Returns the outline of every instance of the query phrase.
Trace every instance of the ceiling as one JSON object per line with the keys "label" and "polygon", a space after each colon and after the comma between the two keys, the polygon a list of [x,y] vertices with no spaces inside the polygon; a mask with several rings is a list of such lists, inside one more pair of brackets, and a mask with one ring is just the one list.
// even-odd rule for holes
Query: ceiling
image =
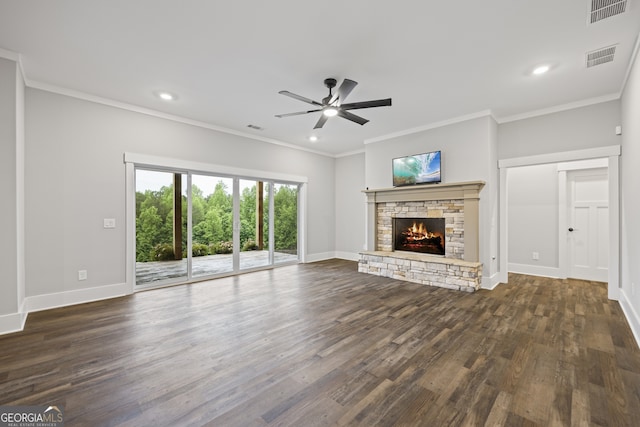
{"label": "ceiling", "polygon": [[[365,142],[489,111],[499,121],[508,121],[528,114],[619,97],[640,28],[640,3],[629,0],[625,13],[588,25],[589,0],[556,1],[462,0],[458,2],[413,0],[394,2],[378,0],[326,0],[320,3],[296,0],[252,1],[96,0],[0,1],[0,48],[20,54],[27,85],[68,93],[80,93],[148,109],[218,128],[333,156],[363,150]],[[329,119],[323,129],[312,131],[320,113],[276,119],[275,115],[309,109],[310,105],[277,93],[283,89],[319,101],[329,93],[322,80],[329,77],[358,81],[347,102],[354,102],[391,97],[393,106],[356,111],[371,122],[361,126],[338,117]],[[614,61],[589,68],[585,66],[585,53],[617,44]],[[530,73],[539,64],[550,64],[550,72],[537,76]],[[159,90],[174,93],[178,99],[168,102],[157,96]],[[312,133],[319,137],[314,144],[307,139]]]}

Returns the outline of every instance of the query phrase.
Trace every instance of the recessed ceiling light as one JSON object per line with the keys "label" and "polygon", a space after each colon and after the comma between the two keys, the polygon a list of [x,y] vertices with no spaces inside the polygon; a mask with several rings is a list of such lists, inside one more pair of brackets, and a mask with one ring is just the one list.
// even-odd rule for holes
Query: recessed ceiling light
{"label": "recessed ceiling light", "polygon": [[173,94],[166,92],[158,92],[158,96],[162,99],[168,101],[174,100],[176,98]]}
{"label": "recessed ceiling light", "polygon": [[533,70],[533,74],[536,75],[540,75],[545,73],[549,71],[550,67],[551,66],[546,65],[542,65],[537,67]]}
{"label": "recessed ceiling light", "polygon": [[337,115],[338,114],[338,110],[334,107],[324,108],[323,114],[328,117],[333,117]]}
{"label": "recessed ceiling light", "polygon": [[310,140],[308,141],[315,142],[318,140],[318,137],[314,135],[311,135],[308,139]]}

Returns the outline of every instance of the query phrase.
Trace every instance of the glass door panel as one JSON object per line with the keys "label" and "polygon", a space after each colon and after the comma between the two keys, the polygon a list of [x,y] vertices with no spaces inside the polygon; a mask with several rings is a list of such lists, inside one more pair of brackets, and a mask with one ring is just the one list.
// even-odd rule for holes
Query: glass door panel
{"label": "glass door panel", "polygon": [[298,262],[298,185],[174,171],[170,170],[135,168],[136,212],[136,258],[135,263],[136,285],[144,287],[158,286],[272,266],[276,263]]}
{"label": "glass door panel", "polygon": [[233,272],[233,179],[220,177],[191,174],[192,236],[191,242],[192,252],[192,277],[200,277]]}
{"label": "glass door panel", "polygon": [[135,170],[136,191],[136,285],[154,285],[187,280],[188,272],[188,261],[186,256],[187,220],[186,175],[179,173],[141,169]]}
{"label": "glass door panel", "polygon": [[268,202],[269,198],[268,193],[269,184],[261,181],[248,180],[240,179],[239,219],[240,223],[240,229],[239,266],[240,270],[261,267],[270,265],[269,255],[268,228]]}
{"label": "glass door panel", "polygon": [[274,230],[273,234],[274,244],[274,259],[275,263],[298,261],[298,185],[274,183],[274,190],[273,210],[274,214]]}

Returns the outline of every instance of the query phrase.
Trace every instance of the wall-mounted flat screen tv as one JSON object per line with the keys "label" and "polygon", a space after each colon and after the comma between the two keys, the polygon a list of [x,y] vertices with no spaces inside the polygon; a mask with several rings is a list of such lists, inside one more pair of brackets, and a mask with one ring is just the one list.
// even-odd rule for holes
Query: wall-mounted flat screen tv
{"label": "wall-mounted flat screen tv", "polygon": [[396,158],[392,160],[393,187],[422,184],[437,183],[441,182],[441,151],[434,151],[426,153]]}

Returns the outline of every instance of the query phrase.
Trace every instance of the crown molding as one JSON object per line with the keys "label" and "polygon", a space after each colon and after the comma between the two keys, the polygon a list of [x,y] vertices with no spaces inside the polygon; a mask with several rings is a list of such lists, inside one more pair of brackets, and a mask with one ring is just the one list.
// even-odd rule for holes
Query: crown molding
{"label": "crown molding", "polygon": [[2,58],[11,60],[16,61],[16,62],[20,60],[20,56],[18,53],[8,50],[1,48],[0,49],[0,58]]}
{"label": "crown molding", "polygon": [[360,150],[355,150],[347,152],[341,153],[334,155],[335,158],[341,158],[350,156],[358,154],[364,154],[366,150],[362,149],[358,149]]}
{"label": "crown molding", "polygon": [[22,82],[26,87],[27,83],[27,77],[24,71],[24,68],[22,62],[22,56],[18,53],[8,50],[0,48],[0,58],[2,58],[16,62],[18,70],[22,79]]}
{"label": "crown molding", "polygon": [[429,130],[447,126],[458,123],[484,117],[491,117],[495,119],[490,109],[482,111],[437,122],[435,122],[425,125],[408,129],[401,131],[368,139],[364,141],[364,144],[376,143],[399,137],[422,132]]}
{"label": "crown molding", "polygon": [[621,86],[620,93],[624,93],[629,77],[635,62],[637,58],[638,52],[640,49],[640,32],[636,38],[635,45],[630,58],[623,81]]}
{"label": "crown molding", "polygon": [[496,120],[498,124],[502,124],[511,122],[555,113],[602,103],[620,99],[621,93],[615,93],[582,100],[574,102],[551,107],[519,114],[497,118]]}
{"label": "crown molding", "polygon": [[327,157],[335,157],[330,154],[298,146],[274,139],[259,136],[219,126],[209,123],[161,112],[151,109],[82,92],[37,81],[24,79],[28,87],[62,95],[91,102],[138,113],[206,129],[242,137],[263,142],[296,150],[303,151]]}

